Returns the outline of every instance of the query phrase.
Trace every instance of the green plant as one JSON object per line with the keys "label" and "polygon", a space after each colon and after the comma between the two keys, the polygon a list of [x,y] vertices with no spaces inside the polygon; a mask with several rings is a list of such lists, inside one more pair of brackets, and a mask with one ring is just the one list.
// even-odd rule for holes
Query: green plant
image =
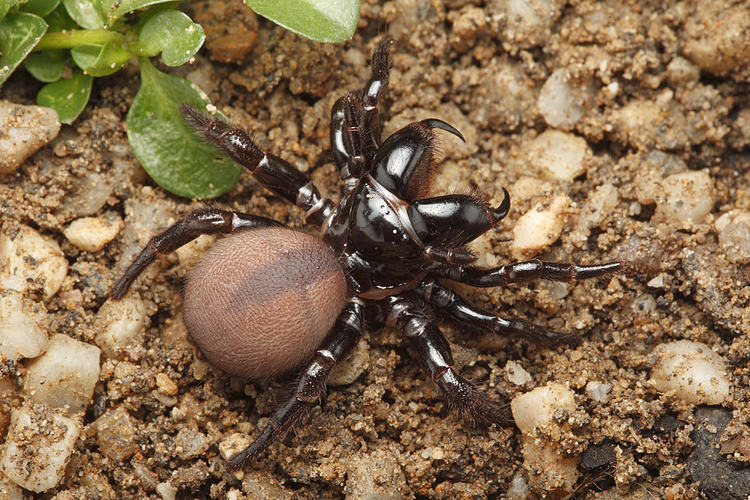
{"label": "green plant", "polygon": [[[163,0],[0,0],[0,86],[21,64],[34,78],[46,83],[37,94],[37,104],[55,109],[62,123],[71,124],[88,104],[94,78],[113,74],[136,56],[140,62],[141,85],[127,116],[128,138],[134,154],[147,172],[160,186],[177,195],[196,198],[215,198],[230,189],[239,178],[241,168],[211,146],[198,139],[179,114],[179,106],[186,102],[205,110],[210,103],[204,93],[186,80],[165,74],[154,67],[148,58],[160,55],[165,65],[175,67],[190,61],[203,44],[205,37],[202,27],[175,8],[178,2]],[[359,0],[247,0],[248,5],[260,14],[293,31],[318,41],[340,41],[351,37],[358,20]]]}

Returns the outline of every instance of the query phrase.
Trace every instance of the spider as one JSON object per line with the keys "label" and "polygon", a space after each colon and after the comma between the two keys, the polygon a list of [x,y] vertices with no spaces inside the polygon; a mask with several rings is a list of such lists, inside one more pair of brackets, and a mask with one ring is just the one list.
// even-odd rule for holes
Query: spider
{"label": "spider", "polygon": [[325,393],[326,380],[333,366],[355,347],[371,314],[399,330],[414,358],[437,386],[453,412],[472,425],[512,422],[506,405],[498,403],[461,376],[455,368],[450,347],[425,305],[446,310],[454,320],[498,334],[522,335],[549,345],[578,343],[578,336],[557,333],[521,319],[505,319],[469,304],[442,282],[449,279],[481,288],[538,280],[572,281],[600,276],[620,270],[620,262],[586,266],[532,260],[485,270],[472,265],[476,259],[465,245],[495,226],[510,210],[508,191],[499,206],[492,207],[478,196],[460,194],[426,197],[434,167],[435,129],[443,130],[463,140],[459,131],[439,118],[410,123],[381,142],[378,104],[389,83],[391,41],[387,38],[378,44],[371,59],[372,76],[362,92],[345,94],[333,105],[330,129],[331,148],[342,179],[342,198],[337,204],[322,196],[314,184],[285,160],[264,151],[253,142],[247,132],[183,104],[183,117],[204,137],[250,171],[260,183],[305,211],[305,221],[320,228],[320,238],[283,227],[274,220],[249,214],[210,208],[196,210],[151,240],[112,288],[111,297],[121,299],[135,279],[160,254],[171,252],[203,234],[233,234],[216,242],[191,272],[186,285],[183,312],[190,337],[209,361],[226,372],[256,380],[288,372],[306,362],[292,395],[279,407],[255,441],[228,461],[229,469],[240,468],[285,434]]}

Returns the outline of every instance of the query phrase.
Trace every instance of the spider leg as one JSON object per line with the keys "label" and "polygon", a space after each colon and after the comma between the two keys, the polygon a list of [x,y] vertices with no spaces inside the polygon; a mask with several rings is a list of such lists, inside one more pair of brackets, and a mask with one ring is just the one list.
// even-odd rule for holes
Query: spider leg
{"label": "spider leg", "polygon": [[147,266],[155,260],[158,255],[170,253],[178,248],[204,234],[231,234],[238,230],[243,229],[267,226],[282,226],[278,221],[249,214],[212,208],[204,208],[195,210],[160,234],[152,238],[146,246],[128,267],[123,275],[111,289],[109,295],[116,299],[122,298],[134,281]]}
{"label": "spider leg", "polygon": [[383,299],[380,303],[389,326],[397,327],[405,337],[413,354],[423,369],[437,385],[447,402],[450,409],[463,419],[473,425],[483,425],[495,422],[503,424],[511,423],[512,419],[508,407],[495,401],[457,373],[454,367],[450,346],[433,320],[420,311],[415,304],[402,296],[397,295]]}
{"label": "spider leg", "polygon": [[334,325],[299,378],[293,393],[285,403],[278,408],[258,437],[246,448],[228,461],[227,468],[235,470],[241,468],[270,445],[284,436],[326,392],[326,381],[333,366],[353,349],[361,336],[363,325],[364,303],[357,297],[350,300],[341,312]]}
{"label": "spider leg", "polygon": [[444,266],[431,271],[432,276],[450,279],[473,286],[482,287],[502,286],[512,283],[523,283],[540,279],[555,281],[570,282],[598,277],[621,271],[625,265],[620,262],[583,266],[567,263],[560,263],[546,262],[536,259],[487,269],[470,266]]}
{"label": "spider leg", "polygon": [[265,152],[253,142],[248,133],[242,128],[234,127],[220,119],[216,119],[199,111],[190,105],[183,104],[181,111],[186,120],[209,141],[215,144],[234,160],[249,170],[260,183],[275,193],[305,210],[305,220],[319,226],[332,210],[333,204],[330,200],[321,196],[318,189],[307,176],[300,172],[286,161],[274,155]]}
{"label": "spider leg", "polygon": [[553,346],[562,344],[569,345],[578,345],[582,339],[577,335],[559,333],[527,321],[515,318],[508,320],[471,305],[451,289],[433,280],[424,280],[414,288],[415,292],[431,305],[447,310],[454,319],[474,325],[499,335],[514,335],[527,337],[534,341]]}
{"label": "spider leg", "polygon": [[369,169],[369,161],[381,143],[381,132],[378,103],[387,88],[391,64],[390,49],[392,41],[387,37],[382,40],[373,53],[371,62],[372,76],[360,95],[348,94],[338,99],[332,109],[330,131],[331,149],[343,180],[341,191],[346,192],[352,188],[361,174]]}

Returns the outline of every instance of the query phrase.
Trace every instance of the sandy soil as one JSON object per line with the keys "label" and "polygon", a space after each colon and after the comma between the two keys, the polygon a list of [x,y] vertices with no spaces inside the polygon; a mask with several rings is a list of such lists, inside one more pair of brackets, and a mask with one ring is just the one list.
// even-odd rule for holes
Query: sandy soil
{"label": "sandy soil", "polygon": [[[750,209],[750,110],[747,57],[717,48],[713,57],[699,52],[725,35],[710,28],[711,11],[700,2],[549,2],[535,28],[512,22],[500,0],[363,1],[361,22],[353,41],[331,47],[304,40],[263,20],[248,25],[257,45],[238,48],[230,35],[201,53],[194,64],[178,71],[200,84],[223,113],[253,132],[258,142],[309,174],[325,194],[337,197],[338,183],[327,140],[330,106],[344,91],[359,89],[368,76],[367,60],[374,44],[386,33],[394,38],[394,65],[383,114],[388,132],[409,121],[432,115],[452,123],[467,136],[465,146],[445,138],[435,192],[480,190],[497,204],[505,185],[514,197],[511,215],[475,246],[486,265],[512,262],[511,231],[520,216],[540,201],[564,193],[573,200],[562,236],[540,255],[546,260],[591,263],[623,260],[632,264],[630,274],[564,286],[547,283],[488,290],[458,289],[477,305],[584,336],[581,347],[548,349],[518,338],[510,340],[442,323],[463,374],[500,400],[555,380],[575,391],[578,410],[568,416],[568,431],[555,438],[569,455],[585,457],[573,491],[552,492],[524,469],[519,432],[513,428],[471,429],[450,415],[432,383],[426,380],[391,329],[369,331],[343,377],[354,381],[331,387],[323,408],[317,406],[294,433],[238,475],[226,472],[219,445],[236,433],[254,436],[289,390],[292,380],[244,383],[196,360],[180,320],[180,285],[200,249],[162,258],[133,289],[151,307],[145,340],[119,359],[105,359],[83,431],[62,483],[39,498],[155,498],[176,493],[179,498],[523,498],[524,484],[533,496],[573,496],[577,498],[727,498],[748,493],[750,368],[749,314],[750,268],[720,245],[715,220],[730,209]],[[138,227],[163,228],[202,203],[170,196],[147,179],[128,149],[124,119],[138,86],[137,67],[129,67],[113,76],[96,80],[90,106],[72,127],[65,126],[57,139],[0,184],[0,223],[5,233],[27,224],[59,242],[71,267],[62,289],[47,305],[52,331],[92,343],[97,331],[96,314],[123,265],[124,244],[150,236],[127,234],[139,207],[148,207],[156,217]],[[737,489],[714,489],[691,468],[699,408],[658,392],[649,381],[655,345],[682,338],[705,343],[728,363],[732,394],[723,404],[726,430],[713,428],[723,452],[712,457],[738,473]],[[579,119],[557,126],[584,138],[591,150],[584,171],[571,180],[545,179],[528,151],[528,143],[549,127],[536,104],[546,80],[564,67],[582,105]],[[666,175],[682,170],[706,170],[714,184],[711,212],[697,224],[679,225],[659,211],[660,199],[642,196]],[[302,216],[244,174],[237,186],[214,203],[282,220],[291,227],[303,228]],[[67,242],[61,231],[72,219],[109,212],[121,215],[127,228],[102,251],[87,254]],[[617,189],[617,203],[588,226],[578,221],[592,193],[607,182]],[[110,415],[133,432],[129,443],[111,443],[97,431],[96,420]],[[37,88],[20,74],[5,85],[4,98],[31,104]],[[199,21],[218,37],[232,26],[193,3]],[[518,362],[534,380],[520,387],[507,380],[505,366],[510,360]],[[591,380],[612,384],[609,400],[595,403],[584,389]],[[747,3],[712,2],[742,18]],[[184,448],[205,441],[208,449],[193,456]],[[10,373],[22,379],[25,367],[19,363]],[[20,396],[10,395],[6,403],[18,406]]]}

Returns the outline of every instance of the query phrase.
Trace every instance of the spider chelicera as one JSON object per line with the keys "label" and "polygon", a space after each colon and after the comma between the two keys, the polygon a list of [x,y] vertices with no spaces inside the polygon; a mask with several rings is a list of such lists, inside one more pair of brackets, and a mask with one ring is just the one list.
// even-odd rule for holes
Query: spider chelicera
{"label": "spider chelicera", "polygon": [[371,78],[361,93],[344,95],[333,106],[330,130],[331,148],[342,179],[342,199],[337,204],[322,196],[311,180],[281,158],[265,152],[252,141],[246,131],[206,115],[191,106],[182,106],[183,115],[203,136],[249,170],[266,187],[304,210],[307,223],[320,227],[320,239],[284,227],[274,220],[243,213],[205,207],[192,213],[150,241],[111,290],[112,298],[122,298],[141,271],[158,256],[172,251],[203,234],[236,234],[218,241],[199,261],[187,281],[183,311],[189,335],[209,361],[229,373],[256,379],[278,375],[307,362],[291,397],[280,406],[255,441],[228,461],[229,468],[239,468],[287,432],[325,393],[326,380],[333,366],[353,349],[362,334],[364,320],[372,311],[388,325],[397,328],[423,370],[431,377],[448,403],[449,408],[471,424],[510,423],[507,405],[499,404],[457,373],[448,343],[423,304],[446,310],[454,320],[498,334],[521,335],[549,345],[578,343],[578,336],[558,333],[520,319],[505,319],[472,306],[442,282],[447,279],[479,287],[493,287],[539,279],[570,281],[600,276],[619,270],[621,263],[582,266],[534,260],[488,269],[473,266],[474,257],[464,246],[497,224],[508,212],[511,204],[506,190],[501,204],[494,208],[477,196],[460,194],[426,197],[434,165],[435,129],[446,131],[464,140],[459,131],[442,120],[430,119],[409,124],[381,142],[378,102],[388,86],[391,41],[385,38],[373,52]]}

